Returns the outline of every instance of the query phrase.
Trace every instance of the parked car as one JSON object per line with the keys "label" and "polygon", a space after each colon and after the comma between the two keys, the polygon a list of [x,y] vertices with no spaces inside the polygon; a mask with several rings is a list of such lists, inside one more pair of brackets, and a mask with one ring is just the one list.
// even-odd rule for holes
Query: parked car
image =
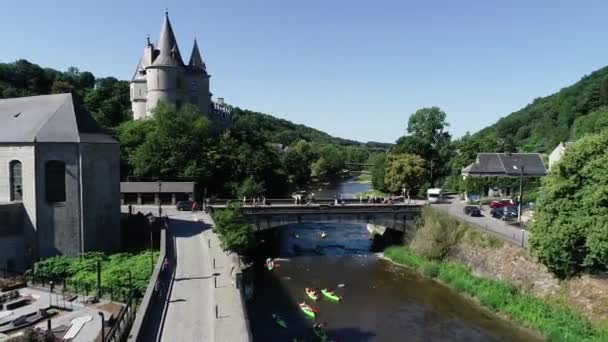
{"label": "parked car", "polygon": [[515,203],[510,199],[500,199],[502,200],[497,200],[491,201],[489,206],[492,208],[500,208],[504,207],[513,206]]}
{"label": "parked car", "polygon": [[505,221],[516,219],[518,216],[518,208],[515,206],[506,206],[508,207],[503,207],[495,208],[491,209],[490,214],[492,217]]}
{"label": "parked car", "polygon": [[478,206],[468,205],[464,207],[463,210],[466,215],[473,216],[481,216],[481,212],[479,207]]}
{"label": "parked car", "polygon": [[179,211],[191,211],[194,203],[193,201],[188,200],[186,201],[180,201],[176,203],[176,209]]}

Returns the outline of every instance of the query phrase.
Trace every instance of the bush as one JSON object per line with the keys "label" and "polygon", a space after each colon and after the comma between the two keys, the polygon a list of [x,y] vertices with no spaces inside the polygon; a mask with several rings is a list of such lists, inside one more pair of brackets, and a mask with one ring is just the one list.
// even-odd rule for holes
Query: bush
{"label": "bush", "polygon": [[533,251],[548,268],[560,277],[570,276],[582,271],[594,272],[607,270],[608,260],[608,201],[608,174],[606,167],[608,160],[608,130],[600,134],[586,136],[568,147],[564,156],[552,169],[549,175],[543,179],[533,221],[530,227],[531,232],[530,245]]}
{"label": "bush", "polygon": [[214,211],[213,216],[215,225],[213,229],[217,233],[222,245],[223,249],[239,254],[244,254],[252,248],[254,243],[254,229],[252,225],[247,223],[240,211],[240,205],[237,203],[228,203],[225,209]]}
{"label": "bush", "polygon": [[442,260],[447,256],[451,248],[457,244],[466,230],[465,226],[445,212],[428,207],[424,207],[416,229],[410,244],[411,249],[421,256],[436,260]]}

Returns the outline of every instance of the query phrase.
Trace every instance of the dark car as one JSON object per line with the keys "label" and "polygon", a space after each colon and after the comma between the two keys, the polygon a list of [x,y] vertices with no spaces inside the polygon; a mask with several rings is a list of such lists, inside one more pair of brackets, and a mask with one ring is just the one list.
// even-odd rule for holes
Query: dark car
{"label": "dark car", "polygon": [[180,201],[176,203],[176,209],[179,211],[191,211],[194,203],[195,202],[187,200],[189,201]]}
{"label": "dark car", "polygon": [[481,212],[479,208],[480,207],[469,205],[468,205],[463,208],[463,212],[467,215],[472,216],[481,216]]}
{"label": "dark car", "polygon": [[506,207],[498,208],[493,208],[490,213],[492,217],[505,221],[516,219],[518,216],[518,208],[515,206],[510,206]]}

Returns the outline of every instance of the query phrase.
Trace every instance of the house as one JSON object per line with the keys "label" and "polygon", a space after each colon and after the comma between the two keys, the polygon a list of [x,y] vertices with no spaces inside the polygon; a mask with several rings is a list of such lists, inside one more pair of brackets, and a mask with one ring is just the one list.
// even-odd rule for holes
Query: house
{"label": "house", "polygon": [[[539,153],[510,153],[478,153],[475,162],[462,169],[461,174],[464,177],[541,177],[547,175],[547,171]],[[509,187],[500,188],[498,187],[490,187],[485,189],[483,195],[491,197],[504,197],[511,196],[516,190]]]}
{"label": "house", "polygon": [[87,251],[117,251],[120,247],[120,196],[119,187],[120,149],[117,141],[103,133],[92,117],[80,106],[75,103],[71,94],[57,94],[0,100],[0,198],[0,268],[23,269],[38,259],[56,255],[76,256]]}
{"label": "house", "polygon": [[569,145],[573,144],[573,142],[567,142],[565,143],[561,143],[550,153],[549,158],[548,166],[550,170],[554,164],[558,162],[564,154],[566,150]]}

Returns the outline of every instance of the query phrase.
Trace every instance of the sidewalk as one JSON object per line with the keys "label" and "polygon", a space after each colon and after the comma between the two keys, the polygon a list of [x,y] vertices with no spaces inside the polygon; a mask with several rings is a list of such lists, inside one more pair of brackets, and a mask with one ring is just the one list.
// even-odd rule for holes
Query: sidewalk
{"label": "sidewalk", "polygon": [[[212,272],[215,276],[212,299],[214,315],[214,333],[215,341],[222,342],[226,341],[235,342],[243,341],[246,342],[250,341],[249,330],[248,324],[246,318],[245,306],[239,290],[235,286],[235,275],[238,270],[238,258],[232,254],[230,255],[223,251],[218,237],[210,228],[203,233],[204,244],[203,248],[208,250],[209,261]],[[208,225],[212,226],[215,224],[209,214],[201,213],[196,213],[196,219]]]}

